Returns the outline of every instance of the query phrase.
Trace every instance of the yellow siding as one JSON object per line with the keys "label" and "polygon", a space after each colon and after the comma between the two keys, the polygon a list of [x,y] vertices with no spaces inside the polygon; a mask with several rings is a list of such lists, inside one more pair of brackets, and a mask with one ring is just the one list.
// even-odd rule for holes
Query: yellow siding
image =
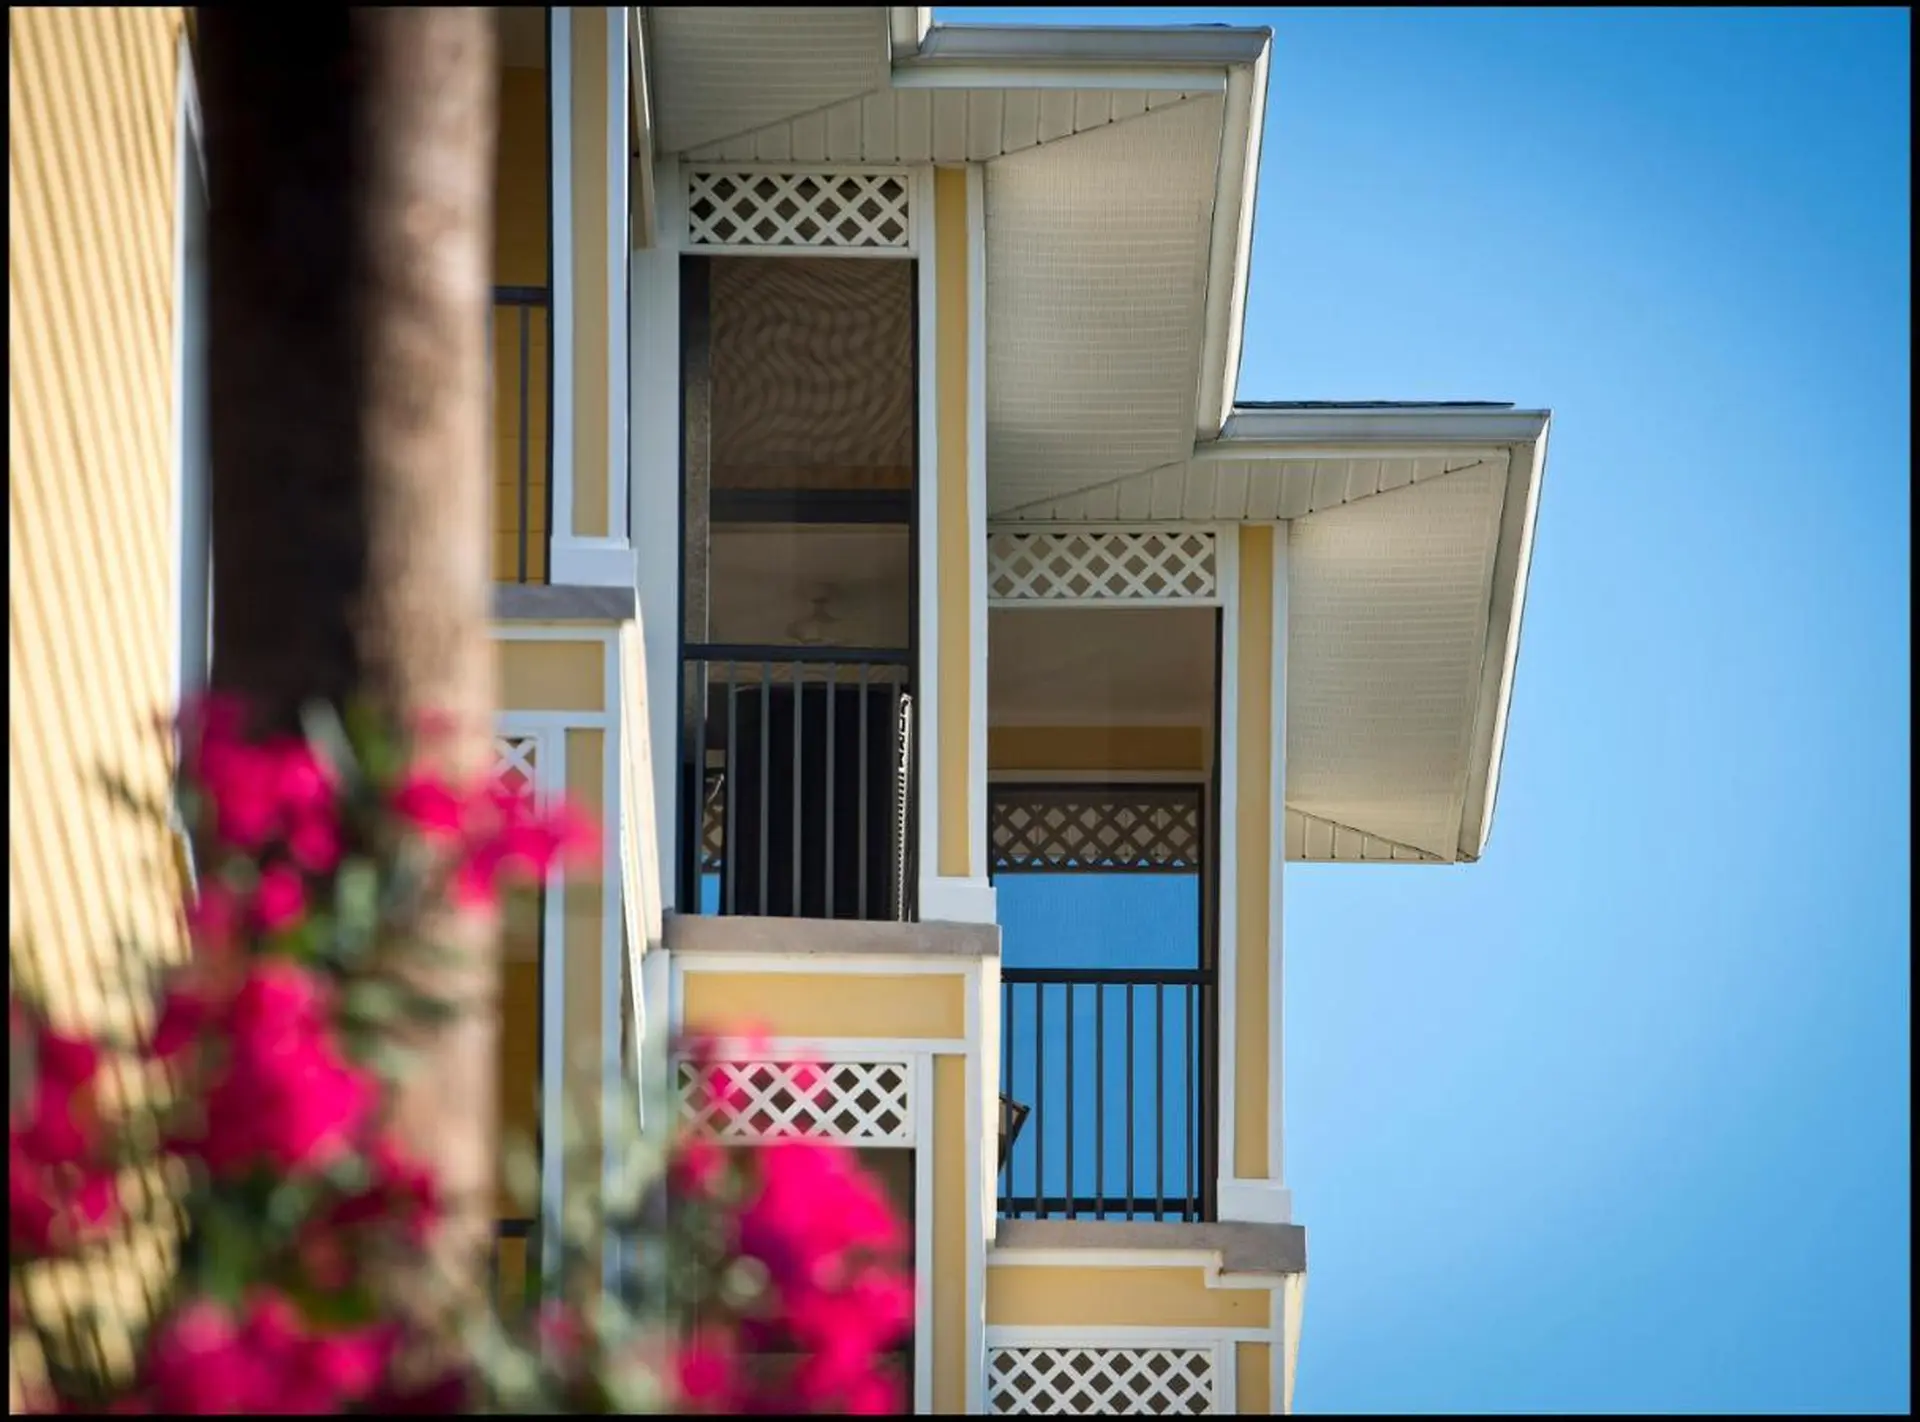
{"label": "yellow siding", "polygon": [[1209,1288],[1200,1267],[1037,1265],[998,1265],[987,1270],[986,1316],[989,1327],[1069,1327],[1268,1328],[1272,1315],[1272,1293],[1264,1288]]}
{"label": "yellow siding", "polygon": [[[544,582],[547,575],[548,316],[546,310],[496,306],[493,319],[495,477],[495,579],[518,581],[519,481],[521,426],[527,425],[527,582]],[[502,71],[496,168],[494,280],[497,285],[544,288],[548,285],[549,195],[549,151],[545,70],[509,68]],[[521,344],[520,321],[527,322],[526,401],[522,406],[520,390]]]}
{"label": "yellow siding", "polygon": [[707,973],[688,971],[683,984],[683,1017],[689,1028],[716,1031],[758,1029],[770,1035],[806,1038],[870,1037],[960,1039],[965,1031],[965,980],[961,974],[874,975],[728,972]]}
{"label": "yellow siding", "polygon": [[974,659],[971,646],[968,475],[969,445],[968,408],[969,329],[967,173],[964,168],[940,168],[935,173],[935,252],[937,448],[936,491],[937,522],[938,730],[937,760],[939,792],[938,873],[962,878],[974,873],[972,858],[977,849],[969,829],[969,740],[971,729],[971,681]]}
{"label": "yellow siding", "polygon": [[505,640],[497,643],[501,708],[506,711],[603,711],[607,705],[606,647],[601,641],[531,641]]}
{"label": "yellow siding", "polygon": [[1268,1174],[1269,870],[1275,816],[1269,791],[1272,744],[1272,581],[1274,574],[1273,529],[1248,525],[1240,533],[1240,647],[1238,733],[1240,740],[1236,836],[1237,859],[1236,950],[1238,967],[1233,1006],[1236,1030],[1234,1175],[1243,1179],[1264,1179]]}
{"label": "yellow siding", "polygon": [[[568,868],[564,886],[565,1054],[571,1089],[569,1095],[570,1110],[579,1111],[582,1124],[598,1121],[598,1088],[600,1067],[604,921],[602,859]],[[566,733],[566,794],[573,808],[604,827],[604,732],[571,730]]]}
{"label": "yellow siding", "polygon": [[572,142],[573,360],[574,468],[572,529],[560,529],[562,536],[603,537],[608,535],[609,348],[608,87],[608,11],[603,7],[572,8]]}
{"label": "yellow siding", "polygon": [[968,1164],[965,1110],[965,1057],[941,1056],[934,1061],[934,1133],[937,1153],[933,1192],[933,1273],[933,1348],[932,1371],[934,1411],[944,1414],[966,1413],[966,1359],[967,1243],[969,1231],[966,1190]]}
{"label": "yellow siding", "polygon": [[1237,1405],[1234,1411],[1244,1415],[1270,1415],[1271,1389],[1271,1346],[1267,1344],[1243,1342],[1236,1344]]}
{"label": "yellow siding", "polygon": [[[108,770],[156,798],[166,794],[168,767],[152,721],[167,708],[173,652],[173,421],[178,8],[148,8],[13,8],[9,10],[9,947],[14,965],[43,988],[59,1022],[130,1029],[137,1015],[115,939],[167,956],[179,949],[171,839],[110,805],[98,776]],[[149,1249],[120,1258],[134,1268],[91,1271],[86,1291],[133,1309],[162,1265]],[[9,1390],[17,1398],[20,1354],[14,1353]]]}

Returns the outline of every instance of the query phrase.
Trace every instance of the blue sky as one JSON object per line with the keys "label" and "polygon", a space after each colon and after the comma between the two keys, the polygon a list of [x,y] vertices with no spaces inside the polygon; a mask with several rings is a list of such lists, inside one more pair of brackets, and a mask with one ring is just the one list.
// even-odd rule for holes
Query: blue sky
{"label": "blue sky", "polygon": [[1481,398],[1554,408],[1555,419],[1494,837],[1482,864],[1461,870],[1297,868],[1287,876],[1287,1172],[1313,1260],[1296,1403],[1301,1411],[1905,1411],[1910,1398],[1909,791],[1909,19],[1900,12],[942,10],[943,21],[1268,23],[1276,30],[1241,392],[1247,398]]}

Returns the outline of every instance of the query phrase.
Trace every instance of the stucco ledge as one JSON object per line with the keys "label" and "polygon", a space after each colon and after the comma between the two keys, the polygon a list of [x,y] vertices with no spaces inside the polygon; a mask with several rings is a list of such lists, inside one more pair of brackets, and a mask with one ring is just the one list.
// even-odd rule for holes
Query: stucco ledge
{"label": "stucco ledge", "polygon": [[1222,1274],[1273,1276],[1303,1274],[1306,1269],[1305,1229],[1293,1223],[1058,1220],[1002,1220],[987,1262],[1008,1265],[1025,1262],[1020,1256],[1042,1253],[1053,1256],[1082,1251],[1209,1253],[1217,1256]]}
{"label": "stucco ledge", "polygon": [[665,921],[664,946],[675,954],[766,956],[874,957],[879,958],[916,957],[953,960],[998,958],[1001,934],[998,925],[936,922],[904,923],[747,916],[669,914]]}

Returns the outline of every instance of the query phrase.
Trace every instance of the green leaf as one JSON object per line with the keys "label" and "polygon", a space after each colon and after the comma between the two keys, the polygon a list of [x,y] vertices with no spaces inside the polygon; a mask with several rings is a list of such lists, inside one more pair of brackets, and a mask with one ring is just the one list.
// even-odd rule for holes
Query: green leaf
{"label": "green leaf", "polygon": [[344,783],[350,784],[359,778],[360,762],[346,727],[333,707],[324,701],[311,701],[302,708],[300,719],[308,740],[340,775]]}
{"label": "green leaf", "polygon": [[349,963],[361,960],[373,943],[379,924],[379,872],[373,862],[363,857],[355,857],[344,862],[338,871],[335,889],[335,921],[342,958]]}
{"label": "green leaf", "polygon": [[390,1026],[406,1008],[400,987],[389,980],[374,978],[360,978],[348,987],[342,1000],[342,1015],[352,1022],[378,1028]]}

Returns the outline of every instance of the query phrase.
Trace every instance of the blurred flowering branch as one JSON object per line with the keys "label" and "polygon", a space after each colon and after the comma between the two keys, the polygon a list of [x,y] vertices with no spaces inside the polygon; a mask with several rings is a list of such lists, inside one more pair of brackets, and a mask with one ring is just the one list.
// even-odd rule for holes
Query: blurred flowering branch
{"label": "blurred flowering branch", "polygon": [[[423,903],[492,915],[504,890],[593,853],[592,825],[500,782],[455,783],[371,716],[310,716],[306,735],[250,739],[236,704],[209,700],[183,717],[179,815],[202,850],[199,890],[186,910],[192,958],[162,986],[155,1027],[136,1057],[174,1086],[155,1132],[96,1107],[101,1047],[52,1027],[10,993],[10,1321],[37,1333],[52,1393],[35,1401],[64,1410],[183,1412],[887,1412],[901,1399],[883,1358],[911,1325],[904,1231],[884,1195],[843,1149],[796,1139],[729,1153],[709,1139],[640,1132],[638,1101],[623,1099],[610,1140],[570,1129],[569,1207],[545,1228],[559,1255],[542,1259],[540,1307],[458,1318],[462,1356],[424,1377],[410,1364],[408,1323],[384,1308],[381,1280],[410,1269],[421,1291],[457,1314],[459,1297],[430,1245],[449,1204],[432,1169],[397,1137],[391,1107],[417,1042],[460,1014],[495,1006],[445,1001],[421,986],[440,949],[395,926],[432,921]],[[120,1172],[155,1157],[183,1178],[184,1247],[169,1296],[140,1340],[133,1377],[118,1379],[21,1302],[31,1270],[108,1238],[118,1221]],[[727,1076],[706,1043],[685,1049],[698,1091],[725,1093]]]}

